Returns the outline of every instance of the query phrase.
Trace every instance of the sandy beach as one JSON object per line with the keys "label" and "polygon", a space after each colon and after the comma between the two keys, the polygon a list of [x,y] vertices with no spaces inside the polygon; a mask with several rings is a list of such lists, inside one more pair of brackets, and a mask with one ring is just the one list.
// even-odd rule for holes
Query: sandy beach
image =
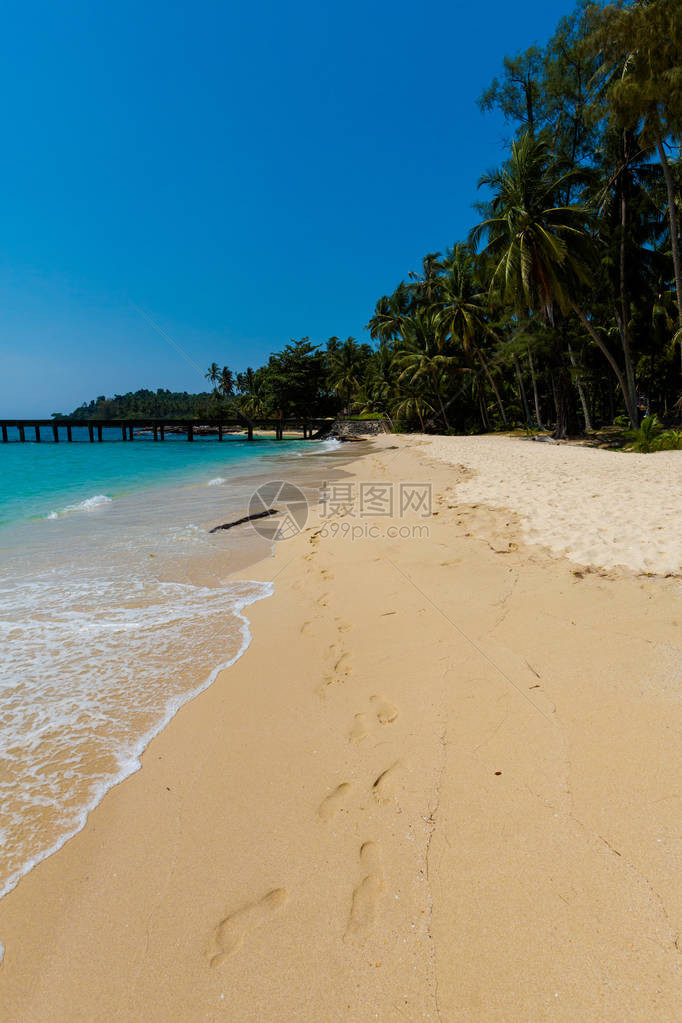
{"label": "sandy beach", "polygon": [[[682,658],[682,452],[640,456],[494,437],[382,437],[336,481],[329,502],[311,511],[304,529],[243,576],[274,584],[274,595],[248,608],[253,640],[245,655],[175,717],[144,753],[142,769],[107,794],[78,835],[27,875],[0,903],[0,1019],[5,1023],[228,1021],[232,1023],[346,1023],[439,1021],[443,1023],[669,1023],[680,1019],[682,926],[680,777]],[[426,498],[400,510],[403,483]]]}

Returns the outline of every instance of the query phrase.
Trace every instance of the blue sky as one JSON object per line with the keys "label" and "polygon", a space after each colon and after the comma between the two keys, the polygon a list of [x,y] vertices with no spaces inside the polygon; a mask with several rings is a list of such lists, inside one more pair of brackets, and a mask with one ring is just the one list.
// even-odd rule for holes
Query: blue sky
{"label": "blue sky", "polygon": [[[572,4],[534,0],[518,5],[492,0],[486,5],[435,0],[422,6],[397,0],[329,2],[191,3],[10,2],[4,7],[0,79],[4,99],[0,169],[0,416],[30,416],[70,410],[86,399],[140,387],[202,390],[202,372],[213,359],[236,369],[259,364],[291,338],[308,335],[318,343],[333,334],[366,339],[363,329],[379,296],[393,289],[428,251],[441,250],[466,234],[475,219],[476,181],[482,172],[500,162],[506,129],[498,116],[481,114],[474,101],[499,70],[504,56],[546,39]],[[137,311],[142,310],[187,354],[185,359]]]}

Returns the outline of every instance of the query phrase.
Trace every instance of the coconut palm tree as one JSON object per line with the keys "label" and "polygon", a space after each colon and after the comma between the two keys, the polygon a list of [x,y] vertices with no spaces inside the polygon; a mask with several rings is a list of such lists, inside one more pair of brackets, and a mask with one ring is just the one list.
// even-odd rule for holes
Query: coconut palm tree
{"label": "coconut palm tree", "polygon": [[421,273],[411,271],[409,275],[411,283],[406,286],[415,304],[421,306],[430,306],[438,303],[440,299],[441,275],[443,267],[441,260],[441,252],[430,253],[423,257]]}
{"label": "coconut palm tree", "polygon": [[397,419],[413,420],[417,418],[421,428],[421,433],[425,432],[425,418],[436,410],[429,402],[423,393],[415,391],[397,396],[391,403],[391,416]]}
{"label": "coconut palm tree", "polygon": [[218,383],[220,379],[221,370],[217,363],[213,362],[209,367],[207,372],[205,373],[205,377],[213,386],[215,395],[218,391]]}
{"label": "coconut palm tree", "polygon": [[362,377],[363,363],[362,350],[353,337],[348,337],[336,350],[332,356],[328,379],[329,387],[341,397],[344,409],[349,412],[352,395],[359,390]]}
{"label": "coconut palm tree", "polygon": [[682,131],[682,17],[679,0],[642,0],[625,6],[611,4],[598,15],[598,27],[589,42],[604,58],[601,74],[607,85],[607,98],[619,125],[638,132],[640,143],[656,149],[666,186],[671,249],[678,313],[678,337],[680,341],[682,359],[682,263],[680,255],[677,210],[678,196],[671,165],[666,151],[671,140],[679,142]]}
{"label": "coconut palm tree", "polygon": [[255,371],[250,367],[243,373],[238,374],[237,385],[240,393],[237,402],[240,413],[250,418],[258,418],[267,414],[267,401],[262,370]]}
{"label": "coconut palm tree", "polygon": [[396,376],[394,366],[394,360],[395,350],[387,341],[381,341],[368,363],[364,388],[366,397],[367,411],[385,410],[389,406],[390,401],[396,390]]}
{"label": "coconut palm tree", "polygon": [[374,314],[367,325],[368,329],[373,340],[391,341],[399,337],[402,318],[410,313],[411,297],[409,286],[402,280],[391,296],[382,296],[376,304]]}
{"label": "coconut palm tree", "polygon": [[395,364],[399,371],[398,382],[406,381],[412,386],[421,381],[429,384],[436,401],[446,429],[450,428],[443,397],[444,383],[457,362],[447,348],[445,332],[436,311],[432,308],[418,308],[412,316],[401,318],[401,337],[395,356]]}
{"label": "coconut palm tree", "polygon": [[582,176],[575,168],[563,171],[553,163],[547,141],[526,135],[512,143],[510,159],[503,168],[483,176],[478,183],[492,189],[493,195],[488,205],[489,214],[470,234],[474,248],[485,235],[487,243],[483,251],[491,260],[489,297],[511,306],[521,315],[538,314],[546,322],[553,323],[556,311],[566,315],[573,311],[606,358],[618,381],[630,419],[635,426],[638,417],[636,399],[628,388],[624,373],[583,305],[583,297],[592,281],[591,269],[594,263],[594,242],[588,230],[589,213],[585,206],[577,204],[557,205],[557,197],[566,193],[567,187]]}
{"label": "coconut palm tree", "polygon": [[493,390],[503,423],[507,423],[506,414],[499,391],[481,347],[480,340],[486,333],[495,337],[485,318],[486,312],[485,308],[486,298],[475,277],[474,257],[469,247],[463,244],[455,244],[443,264],[445,275],[441,283],[442,303],[438,313],[439,319],[446,325],[452,339],[469,358],[473,357],[479,362]]}
{"label": "coconut palm tree", "polygon": [[228,397],[233,393],[234,387],[234,379],[231,371],[226,365],[220,370],[218,385],[220,392],[224,397]]}

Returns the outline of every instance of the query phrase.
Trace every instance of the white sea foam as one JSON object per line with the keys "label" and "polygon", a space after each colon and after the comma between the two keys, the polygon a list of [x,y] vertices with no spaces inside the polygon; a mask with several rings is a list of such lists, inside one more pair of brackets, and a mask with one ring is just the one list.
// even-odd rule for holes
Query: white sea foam
{"label": "white sea foam", "polygon": [[226,479],[222,477],[217,477],[208,481],[207,486],[218,486],[224,484],[226,481]]}
{"label": "white sea foam", "polygon": [[65,506],[60,512],[52,511],[45,517],[49,520],[54,520],[65,514],[73,512],[84,511],[89,512],[112,502],[112,498],[106,495],[99,494],[84,500],[76,504]]}
{"label": "white sea foam", "polygon": [[[250,644],[250,632],[243,608],[273,592],[271,583],[229,582],[217,587],[160,581],[150,577],[128,580],[81,569],[68,577],[34,578],[0,588],[0,641],[3,647],[0,687],[3,710],[0,732],[3,766],[0,799],[5,811],[3,850],[0,854],[0,897],[13,888],[21,877],[80,830],[106,791],[140,768],[140,756],[147,745],[185,703],[210,685],[220,670],[233,664]],[[68,582],[67,599],[53,608],[49,604],[59,582]]]}
{"label": "white sea foam", "polygon": [[330,438],[319,442],[319,447],[309,453],[316,455],[325,454],[338,449],[341,447],[343,442],[335,438]]}
{"label": "white sea foam", "polygon": [[[230,488],[206,491],[205,475],[188,487],[184,482],[153,494],[126,494],[116,500],[99,492],[79,503],[59,505],[48,517],[59,520],[52,529],[29,523],[15,535],[7,531],[0,546],[0,696],[0,804],[3,808],[3,829],[0,835],[0,896],[13,888],[21,877],[83,827],[88,815],[110,788],[139,768],[142,750],[184,703],[211,684],[220,668],[233,664],[251,640],[244,608],[273,592],[269,584],[226,579],[235,551],[247,538],[236,536],[219,542],[206,531],[219,514],[238,517],[252,490],[248,474],[230,479]],[[306,453],[321,453],[338,447],[337,441],[306,446]],[[269,460],[254,456],[253,464],[262,473]]]}

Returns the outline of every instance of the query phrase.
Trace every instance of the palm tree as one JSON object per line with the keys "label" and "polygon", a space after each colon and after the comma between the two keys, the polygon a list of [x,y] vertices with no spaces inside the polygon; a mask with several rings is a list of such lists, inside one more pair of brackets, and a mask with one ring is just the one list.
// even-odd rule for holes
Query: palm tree
{"label": "palm tree", "polygon": [[367,370],[364,388],[367,400],[367,410],[373,411],[386,409],[396,389],[396,382],[394,368],[394,360],[395,352],[388,342],[382,340],[370,359]]}
{"label": "palm tree", "polygon": [[574,169],[562,171],[552,163],[548,142],[525,135],[512,143],[510,160],[503,168],[483,176],[478,184],[492,188],[493,196],[488,207],[490,215],[471,232],[473,246],[486,234],[487,244],[484,251],[491,259],[489,296],[514,307],[519,314],[538,313],[544,321],[553,323],[556,310],[564,314],[575,313],[589,335],[605,356],[619,383],[629,417],[635,426],[637,422],[636,397],[631,393],[620,367],[583,307],[582,294],[592,282],[591,267],[594,261],[594,244],[587,227],[589,216],[587,209],[580,204],[556,205],[556,199],[581,175]]}
{"label": "palm tree", "polygon": [[391,341],[399,337],[402,318],[410,312],[411,298],[409,286],[401,282],[391,296],[384,296],[379,299],[375,307],[375,311],[367,326],[373,340]]}
{"label": "palm tree", "polygon": [[400,419],[412,420],[416,417],[419,421],[422,433],[425,432],[425,417],[434,412],[433,406],[429,403],[424,394],[415,391],[397,396],[391,404],[391,414],[393,418]]}
{"label": "palm tree", "polygon": [[483,369],[494,393],[503,423],[507,424],[506,415],[499,391],[479,342],[479,338],[486,333],[495,336],[485,320],[484,294],[477,285],[475,278],[474,256],[468,246],[457,243],[449,253],[444,265],[446,273],[442,283],[443,304],[438,314],[443,323],[447,325],[451,338],[458,343],[467,356],[474,355]]}
{"label": "palm tree", "polygon": [[329,385],[333,391],[340,395],[344,404],[344,409],[349,412],[352,395],[359,389],[362,375],[362,355],[360,347],[353,337],[348,337],[337,349],[332,357],[329,375]]}
{"label": "palm tree", "polygon": [[217,363],[213,362],[209,367],[207,372],[205,373],[205,377],[213,386],[214,390],[214,394],[217,394],[221,371]]}
{"label": "palm tree", "polygon": [[682,266],[680,257],[677,212],[677,197],[673,173],[665,148],[671,137],[679,142],[682,131],[682,54],[679,0],[649,0],[622,7],[613,3],[600,13],[599,24],[590,41],[592,46],[607,59],[601,71],[607,85],[608,100],[620,125],[638,131],[641,142],[656,149],[666,185],[671,248],[678,313],[678,336],[682,346]]}
{"label": "palm tree", "polygon": [[240,394],[237,403],[240,412],[245,416],[252,419],[264,416],[267,412],[267,404],[261,370],[256,372],[250,367],[243,373],[238,374],[237,383]]}
{"label": "palm tree", "polygon": [[408,273],[412,283],[406,286],[416,305],[428,307],[439,302],[440,297],[441,274],[443,267],[441,260],[441,253],[429,253],[422,259],[422,273],[412,272]]}
{"label": "palm tree", "polygon": [[401,327],[401,340],[395,356],[395,363],[400,372],[398,382],[407,380],[411,386],[421,381],[429,382],[438,405],[446,430],[450,428],[443,397],[444,376],[450,372],[456,361],[446,348],[444,333],[436,311],[429,308],[418,308],[412,316],[402,318]]}
{"label": "palm tree", "polygon": [[228,397],[233,393],[234,387],[234,379],[231,370],[225,365],[220,372],[219,379],[219,390],[224,397]]}

